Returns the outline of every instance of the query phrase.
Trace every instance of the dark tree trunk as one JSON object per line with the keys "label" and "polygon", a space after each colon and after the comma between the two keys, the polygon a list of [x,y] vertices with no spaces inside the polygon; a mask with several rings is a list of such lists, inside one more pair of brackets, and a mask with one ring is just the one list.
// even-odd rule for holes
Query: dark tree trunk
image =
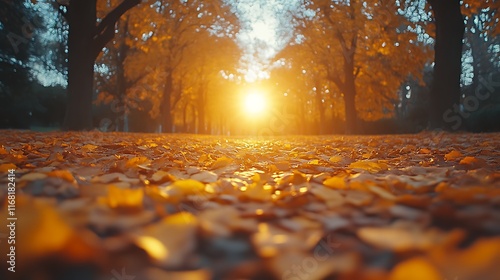
{"label": "dark tree trunk", "polygon": [[161,132],[166,133],[171,133],[173,128],[173,119],[172,110],[171,99],[173,88],[173,78],[172,71],[168,70],[167,73],[166,78],[161,107],[161,122],[162,128]]}
{"label": "dark tree trunk", "polygon": [[345,117],[346,121],[345,132],[347,134],[352,134],[357,133],[357,113],[355,103],[356,90],[355,83],[354,67],[353,62],[353,57],[344,61],[344,69],[345,79],[343,91],[344,96],[345,110]]}
{"label": "dark tree trunk", "polygon": [[435,58],[434,73],[430,99],[431,105],[430,124],[431,128],[440,128],[450,130],[455,123],[446,117],[460,102],[460,82],[462,67],[461,63],[463,40],[465,25],[463,16],[460,9],[460,0],[428,0],[434,14],[436,29]]}
{"label": "dark tree trunk", "polygon": [[92,112],[94,61],[91,50],[93,46],[93,42],[96,20],[96,0],[72,0],[68,8],[68,22],[69,26],[68,45],[68,100],[65,118],[63,125],[63,129],[68,130],[87,130],[92,128]]}
{"label": "dark tree trunk", "polygon": [[65,118],[63,125],[63,130],[88,130],[92,128],[92,112],[93,92],[94,64],[95,60],[105,45],[114,37],[115,31],[115,25],[118,19],[127,11],[140,3],[140,0],[124,0],[114,9],[96,26],[96,4],[97,0],[71,0],[69,4],[67,14],[65,15],[69,25],[68,46],[68,100]]}

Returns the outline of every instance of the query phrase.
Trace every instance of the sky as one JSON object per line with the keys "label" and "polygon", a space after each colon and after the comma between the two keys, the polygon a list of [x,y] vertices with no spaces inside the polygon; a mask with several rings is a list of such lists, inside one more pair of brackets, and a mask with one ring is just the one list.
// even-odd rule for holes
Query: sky
{"label": "sky", "polygon": [[298,8],[300,0],[237,0],[234,4],[241,22],[242,23],[241,30],[237,37],[240,47],[244,50],[244,54],[241,60],[241,71],[247,81],[251,82],[269,77],[268,69],[271,64],[271,59],[286,45],[293,35],[290,19],[291,13]]}

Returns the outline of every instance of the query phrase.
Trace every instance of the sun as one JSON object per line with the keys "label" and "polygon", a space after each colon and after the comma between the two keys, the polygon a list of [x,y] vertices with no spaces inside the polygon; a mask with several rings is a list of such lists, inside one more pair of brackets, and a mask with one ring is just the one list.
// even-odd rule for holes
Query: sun
{"label": "sun", "polygon": [[267,102],[265,97],[263,93],[258,91],[251,91],[245,96],[243,104],[246,112],[252,114],[260,114],[264,112],[267,106]]}

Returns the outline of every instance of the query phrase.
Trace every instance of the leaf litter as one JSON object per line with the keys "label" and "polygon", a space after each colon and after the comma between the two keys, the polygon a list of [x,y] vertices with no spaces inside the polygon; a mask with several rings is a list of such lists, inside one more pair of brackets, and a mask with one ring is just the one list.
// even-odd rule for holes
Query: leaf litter
{"label": "leaf litter", "polygon": [[[498,279],[500,258],[500,134],[442,134],[437,141],[434,133],[391,136],[343,136],[254,138],[85,132],[81,133],[44,133],[5,131],[0,138],[1,219],[7,221],[8,169],[16,169],[17,262],[15,279],[34,279],[43,274],[46,280],[63,276],[68,280],[84,274],[89,279],[110,279],[120,271],[141,279],[474,279]],[[6,272],[6,254],[2,253],[2,273]]]}

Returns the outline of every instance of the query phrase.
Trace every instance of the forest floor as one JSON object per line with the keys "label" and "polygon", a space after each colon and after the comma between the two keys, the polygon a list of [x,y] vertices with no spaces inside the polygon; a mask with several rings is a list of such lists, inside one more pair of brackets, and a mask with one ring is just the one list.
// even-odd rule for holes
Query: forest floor
{"label": "forest floor", "polygon": [[80,133],[0,131],[0,223],[1,279],[61,279],[146,280],[265,279],[302,280],[308,279],[475,280],[500,279],[500,134],[425,133],[410,135],[362,136],[297,136],[264,138],[84,132]]}

